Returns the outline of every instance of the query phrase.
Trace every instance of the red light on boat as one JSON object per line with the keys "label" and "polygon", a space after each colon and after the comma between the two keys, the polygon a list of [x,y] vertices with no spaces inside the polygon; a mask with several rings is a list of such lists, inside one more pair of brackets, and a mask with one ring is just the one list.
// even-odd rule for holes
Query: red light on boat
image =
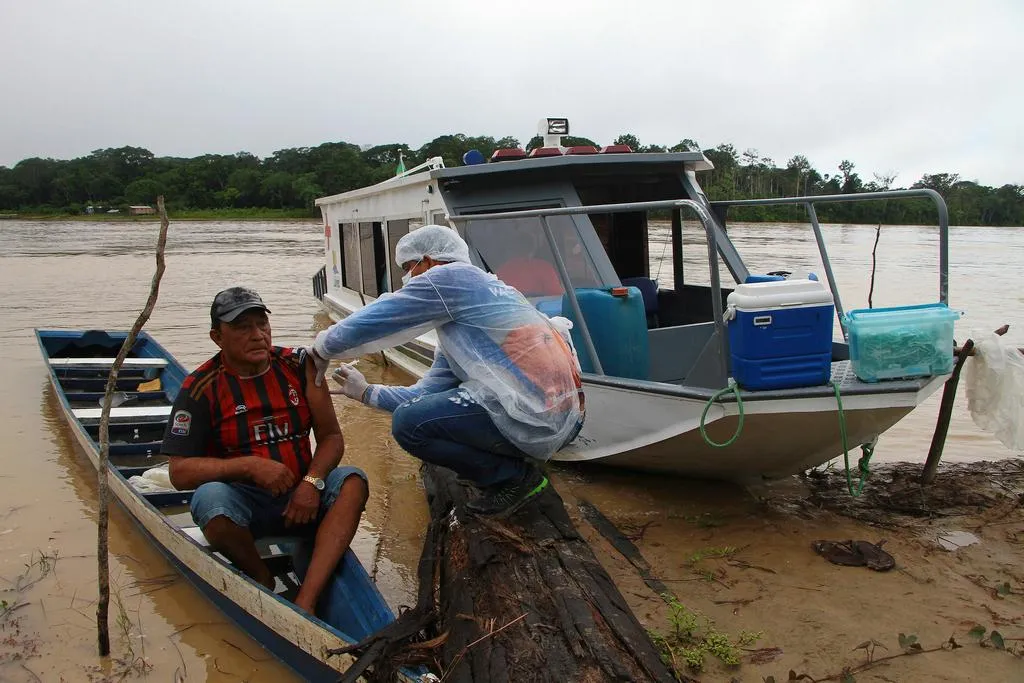
{"label": "red light on boat", "polygon": [[577,155],[596,154],[600,152],[597,147],[588,145],[583,145],[579,146],[571,146],[566,149],[565,154],[568,155]]}
{"label": "red light on boat", "polygon": [[605,154],[632,153],[633,151],[628,145],[622,144],[614,144],[603,147],[600,151],[600,153]]}
{"label": "red light on boat", "polygon": [[496,149],[493,153],[490,160],[492,162],[498,162],[503,161],[523,159],[527,157],[527,153],[522,148],[503,148],[501,149]]}
{"label": "red light on boat", "polygon": [[557,147],[539,147],[530,151],[528,156],[531,158],[562,156],[562,150]]}

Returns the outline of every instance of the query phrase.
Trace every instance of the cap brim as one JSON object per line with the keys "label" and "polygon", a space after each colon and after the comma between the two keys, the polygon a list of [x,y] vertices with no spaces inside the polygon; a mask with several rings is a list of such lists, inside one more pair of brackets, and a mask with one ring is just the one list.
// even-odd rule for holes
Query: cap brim
{"label": "cap brim", "polygon": [[263,305],[257,304],[243,304],[218,316],[219,321],[228,323],[232,322],[243,313],[250,310],[262,310],[269,314],[271,313],[270,309]]}

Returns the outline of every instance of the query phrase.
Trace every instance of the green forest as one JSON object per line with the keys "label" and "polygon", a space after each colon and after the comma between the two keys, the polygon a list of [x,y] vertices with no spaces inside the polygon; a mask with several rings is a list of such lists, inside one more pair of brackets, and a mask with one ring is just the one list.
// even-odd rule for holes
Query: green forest
{"label": "green forest", "polygon": [[[141,147],[99,149],[86,156],[68,160],[28,158],[10,167],[0,167],[0,214],[37,215],[73,215],[123,209],[130,205],[152,205],[158,195],[165,195],[169,211],[231,216],[260,215],[316,216],[315,198],[362,187],[394,176],[401,159],[407,169],[430,157],[441,156],[447,166],[460,165],[463,153],[475,148],[489,158],[494,149],[521,146],[515,137],[442,135],[416,149],[399,143],[364,148],[347,142],[332,142],[313,147],[282,149],[263,159],[246,152],[227,155],[208,154],[192,158],[158,157]],[[710,200],[832,194],[898,189],[892,176],[873,174],[871,179],[863,178],[852,160],[844,160],[834,169],[815,169],[804,155],[795,155],[782,166],[754,149],[739,150],[730,143],[702,150],[716,168],[698,176]],[[945,199],[954,225],[1024,226],[1024,185],[991,187],[960,178],[957,173],[941,172],[925,175],[908,187],[936,189]],[[821,220],[855,223],[934,224],[936,211],[927,200],[895,202],[881,201],[819,206]],[[800,207],[760,207],[730,212],[730,219],[795,221],[807,218]],[[622,134],[612,144],[627,144],[636,152],[694,151],[702,147],[687,138],[672,146],[643,145],[633,134]],[[589,139],[569,136],[563,139],[563,145],[597,145]],[[528,150],[542,143],[537,136],[526,144]]]}

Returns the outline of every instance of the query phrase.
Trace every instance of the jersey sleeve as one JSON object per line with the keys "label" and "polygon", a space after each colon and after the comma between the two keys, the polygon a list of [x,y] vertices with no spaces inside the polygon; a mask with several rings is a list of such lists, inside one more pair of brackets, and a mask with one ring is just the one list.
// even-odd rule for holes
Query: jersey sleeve
{"label": "jersey sleeve", "polygon": [[189,390],[182,388],[174,402],[169,421],[165,429],[161,451],[163,455],[184,456],[207,456],[209,452],[208,448],[212,430],[211,425],[211,413],[209,403],[205,396],[198,399],[193,398]]}

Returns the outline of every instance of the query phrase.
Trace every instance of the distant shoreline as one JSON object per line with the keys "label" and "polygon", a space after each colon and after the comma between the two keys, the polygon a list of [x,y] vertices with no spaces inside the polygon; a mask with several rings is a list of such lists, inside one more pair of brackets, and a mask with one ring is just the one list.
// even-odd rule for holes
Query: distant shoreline
{"label": "distant shoreline", "polygon": [[[246,221],[292,221],[303,220],[313,222],[319,222],[321,217],[310,215],[308,211],[301,210],[253,209],[233,210],[187,210],[169,211],[168,215],[171,220],[184,221],[208,221],[223,220]],[[98,213],[90,214],[19,214],[0,214],[0,223],[4,220],[28,220],[100,222],[115,221],[122,222],[152,222],[160,220],[157,214],[138,215]]]}

